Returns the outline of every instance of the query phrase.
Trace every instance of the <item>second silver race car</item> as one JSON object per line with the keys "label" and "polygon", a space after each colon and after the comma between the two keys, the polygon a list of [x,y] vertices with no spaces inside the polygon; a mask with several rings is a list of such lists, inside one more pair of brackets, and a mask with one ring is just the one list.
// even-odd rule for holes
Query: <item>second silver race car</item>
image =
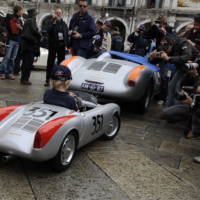
{"label": "second silver race car", "polygon": [[70,85],[70,89],[86,91],[90,93],[96,94],[100,97],[105,97],[113,99],[117,99],[132,102],[137,102],[140,108],[141,112],[145,112],[149,105],[152,96],[159,92],[160,84],[160,77],[159,68],[146,62],[143,58],[139,56],[111,51],[103,54],[97,58],[85,59],[81,57],[75,56],[68,58],[60,64],[70,68],[72,72],[73,79]]}
{"label": "second silver race car", "polygon": [[92,141],[101,136],[106,139],[113,139],[117,134],[120,127],[120,110],[118,105],[113,103],[104,105],[93,103],[91,101],[81,100],[79,105],[81,112],[72,112],[71,110],[61,107],[40,102],[29,105],[20,105],[4,107],[0,107],[0,150],[1,156],[10,155],[14,155],[30,159],[36,161],[46,161],[50,160],[53,167],[56,171],[64,171],[71,163],[77,150]]}

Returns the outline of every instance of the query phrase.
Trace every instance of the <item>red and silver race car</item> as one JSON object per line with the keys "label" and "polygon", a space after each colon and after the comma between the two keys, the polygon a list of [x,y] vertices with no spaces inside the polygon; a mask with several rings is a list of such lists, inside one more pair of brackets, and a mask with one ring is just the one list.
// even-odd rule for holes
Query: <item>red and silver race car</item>
{"label": "red and silver race car", "polygon": [[14,155],[30,159],[36,161],[45,161],[50,160],[53,168],[57,171],[64,171],[71,163],[77,150],[81,147],[101,136],[106,139],[113,139],[118,133],[120,126],[120,109],[118,105],[113,103],[102,105],[90,102],[91,101],[81,100],[80,112],[72,112],[71,110],[61,107],[40,102],[29,105],[19,105],[4,107],[0,107],[0,151],[2,156],[7,155]]}

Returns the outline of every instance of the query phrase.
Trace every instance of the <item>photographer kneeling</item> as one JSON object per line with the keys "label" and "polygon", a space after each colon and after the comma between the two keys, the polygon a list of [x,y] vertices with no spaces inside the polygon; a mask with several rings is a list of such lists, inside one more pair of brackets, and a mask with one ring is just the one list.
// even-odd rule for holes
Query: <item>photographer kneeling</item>
{"label": "photographer kneeling", "polygon": [[161,118],[166,120],[169,122],[187,122],[186,124],[186,128],[184,132],[187,139],[190,139],[200,137],[200,79],[199,74],[197,70],[198,64],[196,63],[187,63],[184,68],[187,68],[186,72],[182,79],[177,83],[176,98],[179,102],[180,104],[169,107],[164,109]]}
{"label": "photographer kneeling", "polygon": [[176,86],[177,88],[177,83],[181,80],[185,73],[184,69],[183,68],[184,64],[188,62],[189,60],[193,61],[196,57],[192,46],[185,40],[180,38],[176,38],[171,36],[165,36],[160,41],[158,50],[153,51],[150,56],[150,61],[151,63],[154,59],[158,58],[166,63],[174,64],[175,65],[177,70],[172,79],[169,83],[167,99],[166,106],[168,107],[176,104],[175,94]]}

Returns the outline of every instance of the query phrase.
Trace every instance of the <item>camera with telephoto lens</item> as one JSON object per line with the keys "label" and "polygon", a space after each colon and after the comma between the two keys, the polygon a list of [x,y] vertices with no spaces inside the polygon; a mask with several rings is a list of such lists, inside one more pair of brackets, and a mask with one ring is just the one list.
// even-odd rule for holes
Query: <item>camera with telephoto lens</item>
{"label": "camera with telephoto lens", "polygon": [[199,64],[195,62],[196,63],[185,63],[184,66],[187,70],[188,69],[199,68]]}
{"label": "camera with telephoto lens", "polygon": [[190,96],[192,96],[194,92],[194,87],[192,86],[183,86],[181,91],[177,92],[176,95],[176,99],[179,101],[183,101],[187,99],[187,95],[184,93],[186,93]]}

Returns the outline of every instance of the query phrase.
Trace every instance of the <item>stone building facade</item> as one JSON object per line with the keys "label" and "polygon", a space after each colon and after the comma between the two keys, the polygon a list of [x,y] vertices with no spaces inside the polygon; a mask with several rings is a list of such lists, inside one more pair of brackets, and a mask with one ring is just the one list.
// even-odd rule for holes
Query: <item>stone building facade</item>
{"label": "stone building facade", "polygon": [[[177,31],[178,31],[185,26],[193,22],[193,15],[200,12],[200,1],[194,0],[89,0],[90,8],[90,12],[92,16],[96,19],[107,20],[111,21],[113,25],[119,26],[122,33],[126,36],[135,29],[134,28],[142,24],[148,23],[152,20],[154,20],[159,16],[163,15],[167,17],[170,24],[175,27]],[[36,7],[39,13],[37,21],[40,28],[44,25],[45,20],[52,14],[54,8],[59,7],[63,8],[66,22],[69,22],[71,18],[73,13],[77,10],[76,4],[77,0],[20,0],[16,1],[10,0],[1,0],[0,11],[0,16],[5,16],[7,13],[12,11],[12,6],[15,4],[19,4],[23,5],[26,9]]]}

